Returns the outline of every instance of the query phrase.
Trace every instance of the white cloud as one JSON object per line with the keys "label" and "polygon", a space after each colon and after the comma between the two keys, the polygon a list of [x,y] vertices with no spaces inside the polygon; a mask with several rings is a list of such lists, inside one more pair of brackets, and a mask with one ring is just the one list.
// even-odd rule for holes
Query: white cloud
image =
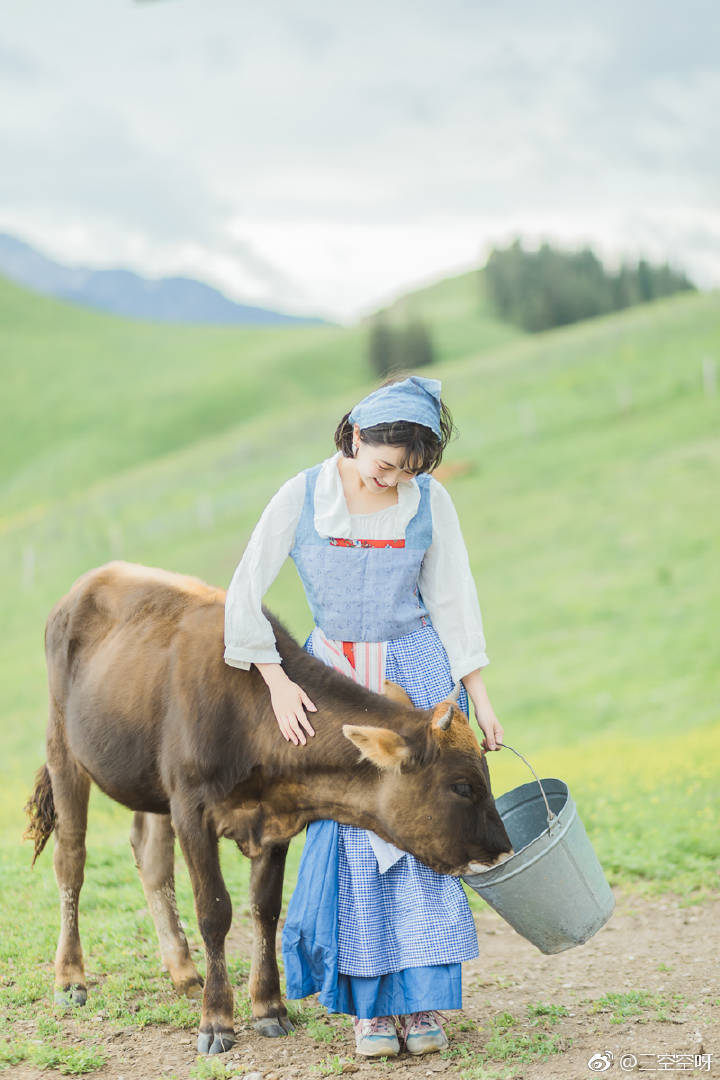
{"label": "white cloud", "polygon": [[349,317],[406,283],[470,263],[493,241],[520,232],[617,250],[643,242],[702,274],[704,282],[720,283],[720,247],[713,227],[719,154],[715,130],[720,103],[713,11],[701,0],[688,0],[682,10],[668,0],[607,1],[603,6],[522,0],[503,7],[476,0],[400,0],[339,6],[326,0],[274,0],[261,6],[243,0],[173,0],[152,4],[87,0],[38,0],[6,17],[0,49],[0,77],[17,91],[0,99],[0,137],[8,165],[0,171],[0,225],[75,261],[128,265],[152,273],[201,274],[239,298]]}

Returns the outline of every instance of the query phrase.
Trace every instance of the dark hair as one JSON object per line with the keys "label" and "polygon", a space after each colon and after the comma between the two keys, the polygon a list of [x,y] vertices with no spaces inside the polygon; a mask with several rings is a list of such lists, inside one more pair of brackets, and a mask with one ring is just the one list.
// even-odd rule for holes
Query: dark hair
{"label": "dark hair", "polygon": [[[402,467],[420,473],[431,473],[441,462],[443,453],[454,431],[454,424],[447,406],[441,401],[440,412],[440,437],[423,424],[401,420],[377,424],[360,430],[360,439],[370,445],[403,446],[405,453],[400,463]],[[349,419],[350,413],[346,413],[338,425],[334,437],[336,447],[347,457],[353,457],[353,425]],[[398,380],[390,379],[384,385]]]}

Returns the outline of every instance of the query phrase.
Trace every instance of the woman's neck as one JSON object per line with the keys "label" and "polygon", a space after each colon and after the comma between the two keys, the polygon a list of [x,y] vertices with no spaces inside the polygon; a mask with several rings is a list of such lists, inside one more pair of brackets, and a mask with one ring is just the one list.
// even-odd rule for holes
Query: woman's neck
{"label": "woman's neck", "polygon": [[358,472],[353,459],[346,458],[341,455],[337,461],[337,465],[348,510],[352,514],[370,514],[397,504],[398,500],[398,493],[396,487],[389,488],[385,491],[376,493],[368,490]]}

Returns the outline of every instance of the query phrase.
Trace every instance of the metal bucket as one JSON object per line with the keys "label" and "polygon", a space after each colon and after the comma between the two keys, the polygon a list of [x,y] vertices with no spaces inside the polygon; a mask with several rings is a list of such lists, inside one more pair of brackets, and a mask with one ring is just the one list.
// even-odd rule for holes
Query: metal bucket
{"label": "metal bucket", "polygon": [[557,953],[585,942],[607,922],[615,906],[614,897],[565,783],[559,779],[549,778],[525,784],[501,796],[495,803],[515,852],[498,866],[481,873],[464,877],[465,881],[519,933],[547,954]]}

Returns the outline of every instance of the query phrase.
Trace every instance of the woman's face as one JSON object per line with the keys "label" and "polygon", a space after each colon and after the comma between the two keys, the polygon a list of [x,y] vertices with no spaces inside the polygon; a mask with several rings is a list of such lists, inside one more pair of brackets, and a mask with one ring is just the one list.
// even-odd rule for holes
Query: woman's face
{"label": "woman's face", "polygon": [[362,441],[359,437],[359,430],[356,425],[354,436],[354,444],[358,447],[356,455],[352,459],[362,482],[369,491],[380,494],[402,482],[408,482],[417,474],[415,470],[401,467],[406,454],[405,448],[401,446],[375,445]]}

